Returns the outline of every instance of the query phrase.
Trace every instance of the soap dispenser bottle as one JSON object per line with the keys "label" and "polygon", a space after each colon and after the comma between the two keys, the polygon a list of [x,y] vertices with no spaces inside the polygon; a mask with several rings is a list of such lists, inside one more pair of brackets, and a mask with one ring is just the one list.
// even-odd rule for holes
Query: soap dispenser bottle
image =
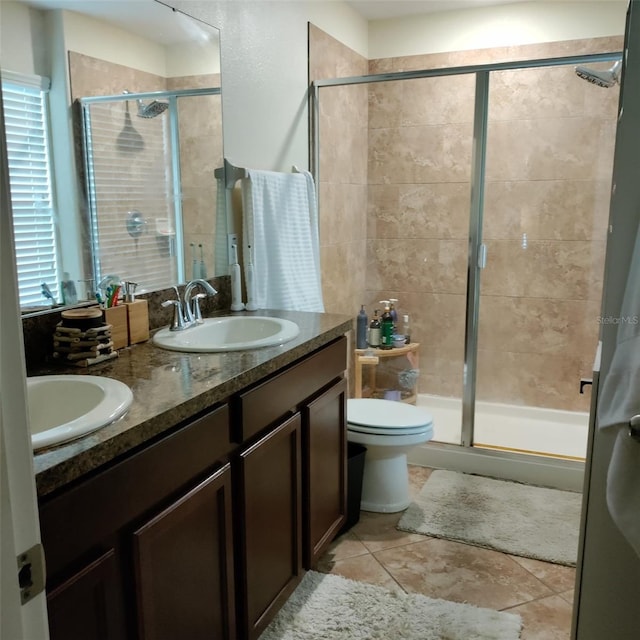
{"label": "soap dispenser bottle", "polygon": [[381,341],[380,348],[385,350],[393,348],[393,320],[390,311],[390,300],[379,301],[386,306],[381,319]]}
{"label": "soap dispenser bottle", "polygon": [[368,317],[367,317],[364,305],[361,305],[361,309],[357,317],[356,340],[356,349],[367,349],[367,335]]}
{"label": "soap dispenser bottle", "polygon": [[381,327],[380,322],[378,316],[378,312],[377,308],[374,312],[374,316],[371,322],[369,329],[369,339],[368,337],[369,346],[373,348],[380,348],[381,331]]}

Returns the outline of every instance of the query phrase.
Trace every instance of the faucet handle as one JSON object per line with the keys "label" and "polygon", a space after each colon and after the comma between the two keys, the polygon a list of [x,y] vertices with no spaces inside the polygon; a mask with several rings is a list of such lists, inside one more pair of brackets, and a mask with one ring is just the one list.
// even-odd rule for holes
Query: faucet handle
{"label": "faucet handle", "polygon": [[161,303],[162,308],[173,305],[174,309],[173,318],[170,327],[170,331],[180,331],[188,328],[189,324],[185,322],[184,316],[183,314],[181,301],[179,299],[175,300],[168,300]]}
{"label": "faucet handle", "polygon": [[200,300],[208,297],[208,295],[203,293],[198,293],[191,297],[191,307],[193,322],[197,324],[203,324],[202,314],[200,307]]}

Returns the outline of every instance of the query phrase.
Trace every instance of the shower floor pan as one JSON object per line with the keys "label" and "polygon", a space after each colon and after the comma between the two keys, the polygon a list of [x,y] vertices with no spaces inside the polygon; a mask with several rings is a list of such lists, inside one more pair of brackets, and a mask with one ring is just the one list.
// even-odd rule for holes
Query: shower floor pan
{"label": "shower floor pan", "polygon": [[[542,455],[575,460],[584,460],[586,456],[589,413],[583,412],[576,412],[485,402],[476,402],[474,446],[479,447]],[[423,394],[418,394],[417,405],[429,410],[433,417],[434,425],[434,442],[460,444],[462,403],[460,399]]]}

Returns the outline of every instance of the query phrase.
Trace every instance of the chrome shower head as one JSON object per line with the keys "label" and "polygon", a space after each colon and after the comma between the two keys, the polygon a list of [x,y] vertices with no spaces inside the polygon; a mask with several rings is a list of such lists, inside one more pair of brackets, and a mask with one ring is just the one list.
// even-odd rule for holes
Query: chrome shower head
{"label": "chrome shower head", "polygon": [[147,104],[146,104],[140,99],[137,100],[138,107],[138,111],[137,116],[144,118],[153,118],[161,114],[168,108],[169,104],[168,102],[160,102],[155,100]]}
{"label": "chrome shower head", "polygon": [[575,72],[579,77],[588,81],[600,87],[607,88],[611,88],[619,81],[621,65],[621,60],[617,60],[609,70],[603,71],[598,71],[582,66],[578,66],[575,68]]}

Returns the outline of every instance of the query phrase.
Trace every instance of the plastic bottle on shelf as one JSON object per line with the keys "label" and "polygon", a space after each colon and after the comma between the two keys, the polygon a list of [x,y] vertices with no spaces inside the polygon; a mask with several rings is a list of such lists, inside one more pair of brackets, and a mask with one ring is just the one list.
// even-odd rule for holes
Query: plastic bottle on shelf
{"label": "plastic bottle on shelf", "polygon": [[403,314],[403,333],[405,337],[405,344],[411,344],[411,339],[410,322],[408,314]]}
{"label": "plastic bottle on shelf", "polygon": [[367,336],[368,318],[365,309],[364,305],[361,305],[361,309],[357,317],[356,340],[356,349],[367,349]]}
{"label": "plastic bottle on shelf", "polygon": [[390,304],[389,300],[379,301],[386,306],[381,319],[381,333],[380,348],[385,350],[393,348],[393,335],[394,331],[393,326],[393,320],[390,311]]}
{"label": "plastic bottle on shelf", "polygon": [[380,347],[381,333],[381,327],[380,322],[378,316],[378,310],[376,309],[372,320],[370,324],[368,341],[370,347],[375,348]]}
{"label": "plastic bottle on shelf", "polygon": [[398,333],[398,315],[397,310],[394,303],[398,303],[399,300],[397,299],[390,298],[390,309],[389,309],[393,322],[393,333],[396,334]]}

